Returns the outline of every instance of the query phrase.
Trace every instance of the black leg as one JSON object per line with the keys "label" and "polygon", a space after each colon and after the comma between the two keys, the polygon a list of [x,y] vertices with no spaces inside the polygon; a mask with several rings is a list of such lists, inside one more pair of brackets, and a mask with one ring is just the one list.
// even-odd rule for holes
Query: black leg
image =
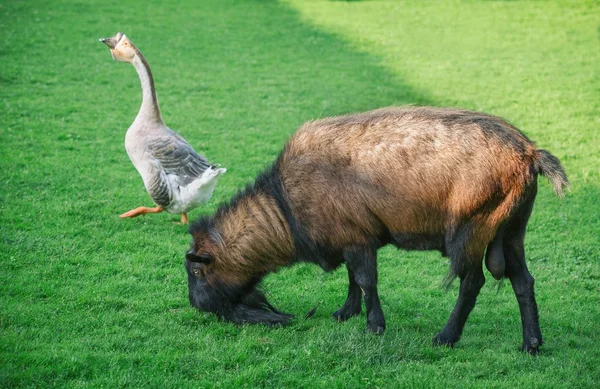
{"label": "black leg", "polygon": [[539,353],[539,348],[543,343],[539,322],[538,311],[534,293],[534,279],[528,271],[525,261],[525,256],[523,240],[523,236],[520,234],[511,238],[505,239],[504,244],[504,250],[506,261],[506,274],[510,280],[519,305],[520,312],[523,331],[523,339],[522,350],[534,354]]}
{"label": "black leg", "polygon": [[354,280],[363,294],[367,313],[367,330],[377,334],[383,333],[385,329],[385,321],[378,296],[377,283],[376,249],[368,247],[354,247],[344,250],[344,257],[346,261],[346,266],[353,276]]}
{"label": "black leg", "polygon": [[460,339],[464,326],[468,317],[476,302],[477,297],[481,288],[485,284],[485,279],[482,269],[481,262],[471,262],[461,274],[459,274],[460,282],[459,296],[454,309],[444,329],[437,335],[433,339],[434,344],[439,345],[445,345],[451,347]]}
{"label": "black leg", "polygon": [[354,278],[354,274],[350,268],[347,268],[348,272],[349,284],[348,289],[348,293],[346,301],[340,309],[333,313],[333,317],[338,321],[345,321],[352,317],[360,314],[361,310],[361,291],[359,286]]}
{"label": "black leg", "polygon": [[503,248],[506,265],[505,275],[509,278],[519,306],[521,318],[523,337],[522,350],[532,354],[537,354],[543,342],[542,336],[539,324],[539,319],[534,290],[534,279],[528,270],[525,259],[524,240],[526,230],[526,226],[532,211],[537,190],[535,186],[527,201],[523,203],[519,211],[510,223],[506,231],[503,241]]}

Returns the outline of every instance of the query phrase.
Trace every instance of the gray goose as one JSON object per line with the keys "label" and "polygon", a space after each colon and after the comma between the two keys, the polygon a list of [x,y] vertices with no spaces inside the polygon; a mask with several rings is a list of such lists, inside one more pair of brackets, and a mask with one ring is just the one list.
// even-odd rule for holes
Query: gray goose
{"label": "gray goose", "polygon": [[187,212],[207,202],[212,196],[214,188],[220,175],[227,170],[211,164],[194,150],[181,136],[166,126],[163,122],[157,100],[153,78],[149,65],[141,53],[123,33],[119,32],[114,37],[99,39],[110,48],[113,59],[120,62],[129,62],[134,66],[140,78],[143,94],[142,104],[138,114],[126,133],[125,142],[127,154],[142,178],[147,191],[157,207],[138,207],[119,216],[123,218],[134,217],[150,213],[168,212],[182,215],[181,220],[184,224],[188,222]]}

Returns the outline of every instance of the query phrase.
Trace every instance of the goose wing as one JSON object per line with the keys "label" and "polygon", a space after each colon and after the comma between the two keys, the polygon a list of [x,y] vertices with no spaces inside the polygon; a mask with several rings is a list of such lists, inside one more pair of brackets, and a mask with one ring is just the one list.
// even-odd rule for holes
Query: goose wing
{"label": "goose wing", "polygon": [[163,171],[155,164],[150,163],[146,169],[146,174],[142,175],[147,192],[156,204],[165,208],[169,206],[173,199],[173,193],[167,177],[164,171]]}
{"label": "goose wing", "polygon": [[203,175],[205,170],[212,166],[204,157],[200,155],[179,135],[172,131],[153,137],[147,142],[147,151],[152,157],[154,163],[158,168],[164,172],[163,180],[167,174],[172,179],[173,179],[181,186],[185,186]]}

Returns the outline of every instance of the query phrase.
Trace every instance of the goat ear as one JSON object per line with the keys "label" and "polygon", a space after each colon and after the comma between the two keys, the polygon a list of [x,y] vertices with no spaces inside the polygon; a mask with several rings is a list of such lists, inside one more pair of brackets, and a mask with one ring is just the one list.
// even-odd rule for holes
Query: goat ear
{"label": "goat ear", "polygon": [[211,261],[211,256],[207,254],[198,255],[192,250],[190,250],[186,255],[186,260],[193,262],[209,264]]}

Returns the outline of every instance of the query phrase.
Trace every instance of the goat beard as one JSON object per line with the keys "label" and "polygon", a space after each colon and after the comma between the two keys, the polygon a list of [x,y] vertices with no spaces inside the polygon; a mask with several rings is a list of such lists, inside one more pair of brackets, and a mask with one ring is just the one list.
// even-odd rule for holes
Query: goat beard
{"label": "goat beard", "polygon": [[285,326],[294,318],[294,315],[284,313],[278,310],[268,302],[263,292],[254,288],[251,292],[243,296],[240,302],[232,306],[230,311],[224,315],[224,319],[240,324],[249,323],[261,323],[270,326],[280,325]]}

